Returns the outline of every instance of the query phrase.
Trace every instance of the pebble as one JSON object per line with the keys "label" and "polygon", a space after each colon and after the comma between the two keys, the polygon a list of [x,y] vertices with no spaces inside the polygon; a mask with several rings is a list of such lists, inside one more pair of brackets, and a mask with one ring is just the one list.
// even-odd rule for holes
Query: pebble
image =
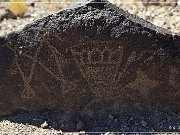
{"label": "pebble", "polygon": [[47,128],[48,127],[48,123],[46,121],[42,124],[41,125],[42,128]]}

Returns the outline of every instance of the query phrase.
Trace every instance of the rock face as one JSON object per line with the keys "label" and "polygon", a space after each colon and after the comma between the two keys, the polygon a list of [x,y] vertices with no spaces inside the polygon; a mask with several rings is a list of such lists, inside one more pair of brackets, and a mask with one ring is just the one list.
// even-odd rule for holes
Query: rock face
{"label": "rock face", "polygon": [[148,109],[180,112],[180,36],[176,35],[172,35],[169,31],[155,26],[139,18],[124,11],[104,0],[86,0],[61,11],[55,15],[51,15],[36,21],[26,26],[20,31],[13,32],[4,37],[0,37],[0,115],[6,115],[20,110],[35,111],[44,109],[57,110],[62,110],[70,112],[86,112],[100,110],[108,110],[115,111],[124,110],[128,111],[141,110],[150,110]]}

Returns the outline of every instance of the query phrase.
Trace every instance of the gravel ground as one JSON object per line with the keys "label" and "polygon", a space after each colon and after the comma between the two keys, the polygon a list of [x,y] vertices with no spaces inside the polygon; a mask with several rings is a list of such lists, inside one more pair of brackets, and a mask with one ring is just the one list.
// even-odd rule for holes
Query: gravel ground
{"label": "gravel ground", "polygon": [[32,133],[40,133],[38,134],[45,133],[54,132],[58,133],[74,131],[78,132],[82,131],[91,132],[144,132],[180,132],[180,113],[178,114],[170,112],[161,112],[149,111],[151,112],[144,111],[136,113],[130,112],[120,112],[112,114],[108,113],[97,112],[95,113],[91,112],[91,114],[87,115],[79,114],[77,113],[72,115],[61,112],[50,112],[46,110],[46,111],[35,113],[20,113],[13,115],[1,118],[0,121],[0,134],[13,132],[19,134],[24,133],[28,134]]}
{"label": "gravel ground", "polygon": [[[141,0],[131,0],[126,0],[126,2],[120,2],[120,0],[117,4],[117,0],[110,0],[113,2],[123,9],[131,13],[131,14],[135,14],[140,17],[158,26],[168,29],[174,33],[179,34],[180,34],[180,0],[166,0],[167,2],[163,3],[162,4],[162,0],[150,0],[153,1],[159,1],[159,4],[158,2],[154,4],[150,2],[148,6],[144,6],[147,4],[141,2]],[[171,3],[173,2],[177,1],[176,2],[178,3]],[[142,0],[143,1],[149,1],[147,0]],[[168,2],[169,1],[169,4]]]}
{"label": "gravel ground", "polygon": [[[29,134],[62,134],[62,131],[70,131],[103,132],[113,131],[120,132],[180,132],[180,113],[176,114],[171,112],[140,112],[139,114],[123,112],[118,112],[118,114],[113,114],[97,112],[95,113],[92,112],[87,116],[80,114],[69,115],[62,112],[50,112],[46,111],[35,113],[27,113],[23,112],[5,117],[0,118],[0,135],[11,134],[9,135],[22,134],[20,135]],[[151,22],[156,25],[166,28],[170,30],[174,33],[180,34],[180,2],[176,1],[178,3],[156,3],[144,4],[139,1],[141,0],[134,0],[123,2],[118,2],[114,0],[110,0],[115,3],[122,8],[147,20]],[[52,4],[33,2],[28,1],[29,9],[24,18],[10,19],[5,19],[0,22],[0,36],[8,33],[14,30],[18,30],[28,23],[40,18],[56,12],[60,10],[64,5],[56,3]],[[0,3],[0,17],[7,13],[5,10],[9,3]],[[65,133],[68,134],[73,134],[71,133]],[[75,134],[80,134],[78,133],[72,133]]]}
{"label": "gravel ground", "polygon": [[[22,28],[27,24],[33,22],[33,21],[43,17],[51,14],[56,12],[62,8],[62,6],[60,5],[58,6],[54,5],[53,9],[51,9],[50,5],[46,3],[41,3],[37,2],[36,4],[34,1],[34,5],[30,2],[28,2],[29,7],[28,11],[23,18],[18,17],[17,19],[4,19],[4,20],[0,22],[0,36],[4,35],[12,31],[17,30]],[[6,7],[8,7],[9,3],[0,3],[0,16],[4,15],[6,12]],[[31,6],[32,5],[34,6]]]}

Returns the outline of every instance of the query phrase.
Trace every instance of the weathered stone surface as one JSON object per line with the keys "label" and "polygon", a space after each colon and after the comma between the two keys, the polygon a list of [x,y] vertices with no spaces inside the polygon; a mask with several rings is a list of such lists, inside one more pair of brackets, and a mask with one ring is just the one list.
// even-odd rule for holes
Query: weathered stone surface
{"label": "weathered stone surface", "polygon": [[169,31],[155,26],[145,21],[118,8],[104,0],[90,0],[88,1],[83,1],[60,12],[55,15],[51,15],[36,21],[26,26],[20,31],[13,32],[4,37],[0,37],[0,115],[6,115],[20,110],[35,111],[45,109],[85,112],[86,113],[97,110],[111,110],[115,111],[124,110],[149,110],[147,109],[180,111],[180,36],[176,35],[172,35]]}

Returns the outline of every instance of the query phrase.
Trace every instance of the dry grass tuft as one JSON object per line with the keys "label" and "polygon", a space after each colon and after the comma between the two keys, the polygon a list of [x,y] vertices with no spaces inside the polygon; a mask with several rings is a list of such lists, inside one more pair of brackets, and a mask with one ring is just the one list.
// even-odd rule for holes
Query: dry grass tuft
{"label": "dry grass tuft", "polygon": [[8,6],[8,10],[10,10],[14,15],[19,17],[23,17],[26,12],[27,12],[28,8],[28,7],[24,0],[11,0],[10,3],[9,8]]}

